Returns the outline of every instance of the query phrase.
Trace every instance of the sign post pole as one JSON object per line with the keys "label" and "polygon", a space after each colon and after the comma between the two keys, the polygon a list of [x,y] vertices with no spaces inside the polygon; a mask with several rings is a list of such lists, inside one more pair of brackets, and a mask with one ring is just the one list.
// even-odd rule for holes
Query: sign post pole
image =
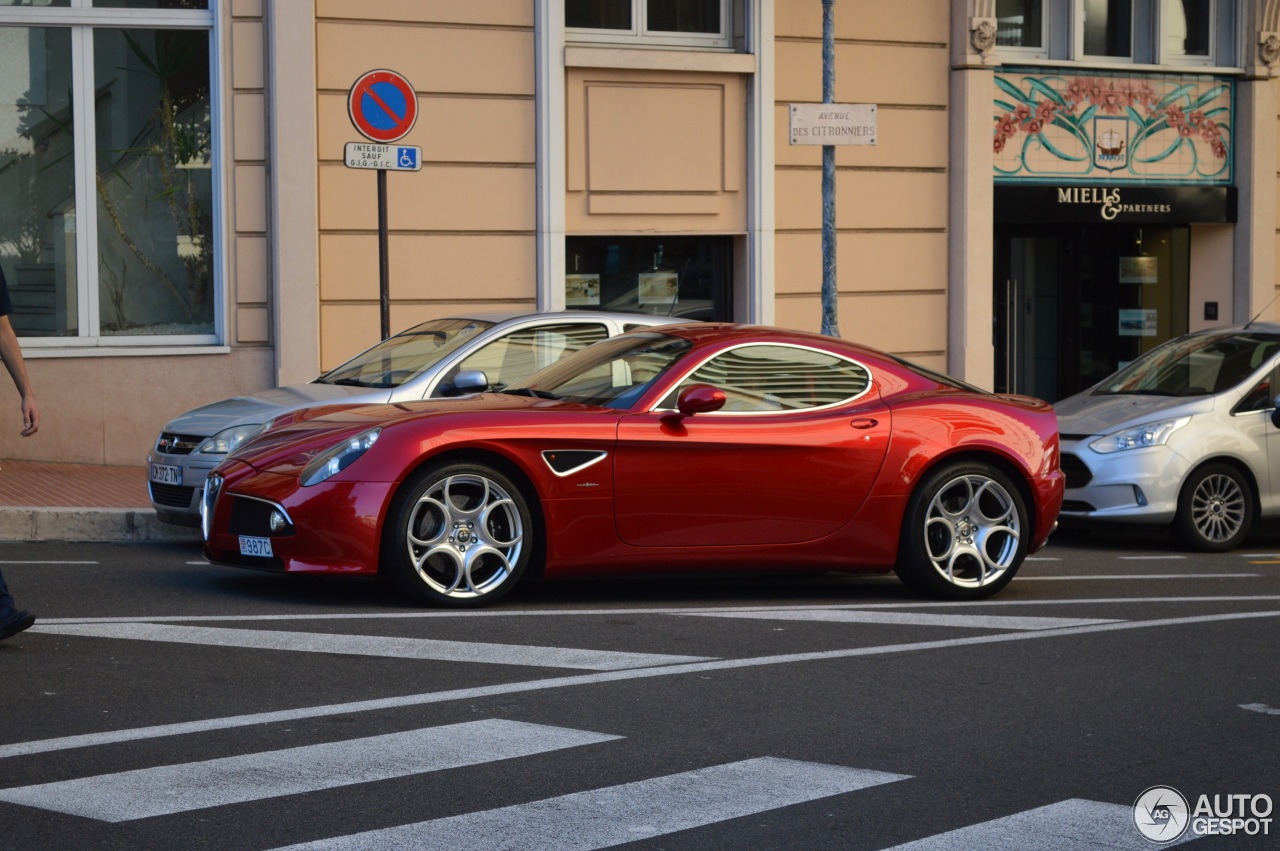
{"label": "sign post pole", "polygon": [[389,262],[389,250],[387,206],[387,170],[378,168],[377,173],[379,271],[380,313],[380,330],[382,339],[387,339],[390,335]]}
{"label": "sign post pole", "polygon": [[381,339],[387,339],[390,335],[389,255],[387,185],[387,171],[418,171],[421,167],[421,148],[409,146],[395,146],[391,144],[409,133],[417,119],[417,97],[412,85],[400,74],[387,70],[375,70],[363,74],[352,86],[348,96],[348,112],[353,125],[362,135],[378,144],[346,143],[344,150],[344,162],[348,168],[376,169],[379,270],[379,303]]}

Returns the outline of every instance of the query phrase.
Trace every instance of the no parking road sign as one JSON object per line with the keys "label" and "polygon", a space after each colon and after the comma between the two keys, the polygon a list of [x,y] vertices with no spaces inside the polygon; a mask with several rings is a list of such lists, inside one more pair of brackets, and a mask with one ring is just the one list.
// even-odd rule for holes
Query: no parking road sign
{"label": "no parking road sign", "polygon": [[383,69],[368,72],[358,78],[350,90],[348,100],[348,110],[352,123],[360,133],[374,142],[389,143],[404,137],[413,127],[417,117],[417,97],[412,85],[401,75],[396,72]]}

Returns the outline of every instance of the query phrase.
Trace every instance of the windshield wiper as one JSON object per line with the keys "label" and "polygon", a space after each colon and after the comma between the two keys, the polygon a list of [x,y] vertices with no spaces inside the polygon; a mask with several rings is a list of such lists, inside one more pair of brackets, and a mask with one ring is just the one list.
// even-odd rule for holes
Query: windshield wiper
{"label": "windshield wiper", "polygon": [[508,395],[519,395],[542,399],[553,400],[559,401],[560,397],[548,392],[525,387],[510,389],[503,389],[496,392]]}
{"label": "windshield wiper", "polygon": [[1165,390],[1147,389],[1136,389],[1130,390],[1100,391],[1100,395],[1145,395],[1175,397],[1195,395],[1205,395],[1208,391],[1201,393],[1178,392]]}
{"label": "windshield wiper", "polygon": [[357,379],[349,378],[340,378],[327,383],[345,386],[368,387],[375,386]]}

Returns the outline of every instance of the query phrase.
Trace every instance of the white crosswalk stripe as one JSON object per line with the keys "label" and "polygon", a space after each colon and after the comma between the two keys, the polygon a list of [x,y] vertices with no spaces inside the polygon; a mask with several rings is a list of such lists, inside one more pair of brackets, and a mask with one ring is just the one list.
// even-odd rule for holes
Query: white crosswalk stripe
{"label": "white crosswalk stripe", "polygon": [[833,609],[821,608],[808,610],[777,610],[710,612],[696,612],[689,616],[741,619],[900,625],[985,629],[1040,630],[1097,625],[1120,622],[1113,619],[1093,619],[1046,617],[994,616]]}
{"label": "white crosswalk stripe", "polygon": [[219,628],[135,622],[131,623],[39,624],[30,630],[36,633],[290,651],[472,663],[478,663],[609,671],[708,661],[711,657],[668,655],[585,649],[343,634]]}
{"label": "white crosswalk stripe", "polygon": [[768,757],[738,762],[496,809],[296,845],[288,849],[381,849],[447,849],[461,851],[501,848],[597,849],[672,833],[905,779],[904,775]]}
{"label": "white crosswalk stripe", "polygon": [[[1102,848],[1120,851],[1147,851],[1156,846],[1142,836],[1134,825],[1134,807],[1079,799],[1072,799],[936,835],[894,847],[885,851],[969,851],[981,848],[1029,851],[1097,851]],[[1181,838],[1158,847],[1170,847],[1199,838],[1189,832]]]}
{"label": "white crosswalk stripe", "polygon": [[432,772],[616,740],[618,736],[520,722],[494,719],[294,748],[0,790],[0,800],[110,822],[120,822]]}

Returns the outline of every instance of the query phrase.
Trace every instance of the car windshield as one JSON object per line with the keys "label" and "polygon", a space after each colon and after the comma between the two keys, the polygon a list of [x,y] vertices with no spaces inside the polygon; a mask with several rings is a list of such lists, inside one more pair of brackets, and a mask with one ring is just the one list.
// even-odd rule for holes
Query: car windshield
{"label": "car windshield", "polygon": [[1107,379],[1095,391],[1096,395],[1131,394],[1177,396],[1193,396],[1215,394],[1239,385],[1280,349],[1280,334],[1244,332],[1193,335],[1179,338],[1159,346]]}
{"label": "car windshield", "polygon": [[692,346],[686,339],[653,332],[632,332],[587,347],[534,374],[524,381],[507,388],[504,393],[576,402],[584,404],[617,409],[627,409]]}
{"label": "car windshield", "polygon": [[390,337],[345,363],[326,373],[315,381],[321,383],[383,388],[397,387],[412,379],[445,358],[494,324],[489,322],[461,319],[441,319],[427,322]]}

